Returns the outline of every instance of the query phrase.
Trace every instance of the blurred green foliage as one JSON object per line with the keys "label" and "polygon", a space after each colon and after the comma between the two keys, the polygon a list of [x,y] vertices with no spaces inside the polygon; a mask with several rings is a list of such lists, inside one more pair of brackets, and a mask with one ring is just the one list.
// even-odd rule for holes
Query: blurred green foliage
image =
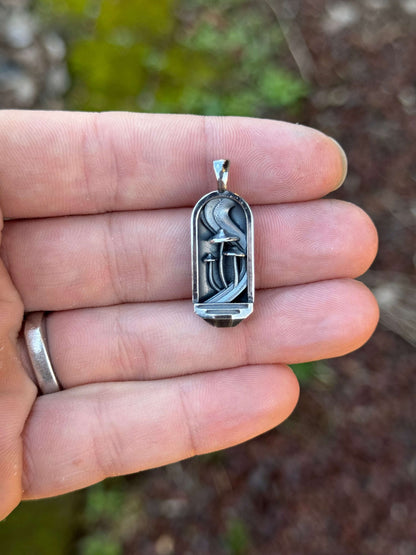
{"label": "blurred green foliage", "polygon": [[80,543],[79,551],[80,555],[122,555],[122,545],[116,540],[112,539],[109,533],[103,532],[96,532],[85,536]]}
{"label": "blurred green foliage", "polygon": [[[114,522],[114,517],[120,514],[120,508],[122,507],[125,500],[125,493],[120,483],[120,487],[115,488],[113,487],[109,488],[107,483],[99,483],[89,489],[87,494],[86,505],[84,513],[84,518],[89,525],[96,525],[102,523]],[[114,486],[115,480],[112,485]]]}
{"label": "blurred green foliage", "polygon": [[291,367],[299,381],[303,385],[308,383],[314,376],[316,372],[316,362],[305,362],[307,363],[292,364]]}
{"label": "blurred green foliage", "polygon": [[301,385],[306,385],[313,380],[315,382],[320,384],[324,387],[330,388],[335,383],[335,375],[333,370],[329,364],[325,361],[322,360],[318,361],[308,362],[290,365]]}
{"label": "blurred green foliage", "polygon": [[99,483],[87,489],[85,497],[85,505],[82,512],[83,535],[78,544],[78,555],[120,555],[123,551],[123,544],[146,527],[146,517],[144,513],[138,488],[132,488],[128,479],[121,477]]}
{"label": "blurred green foliage", "polygon": [[271,116],[296,111],[307,92],[307,87],[297,75],[282,68],[282,57],[287,53],[278,24],[266,4],[242,0],[159,0],[153,3],[142,0],[38,0],[38,10],[55,27],[60,27],[69,44],[69,62],[73,80],[73,86],[68,98],[69,107],[86,110],[121,110],[255,116]]}
{"label": "blurred green foliage", "polygon": [[226,532],[224,538],[224,543],[227,551],[232,555],[243,555],[249,552],[248,551],[250,546],[250,539],[248,530],[245,524],[241,519],[233,518],[228,521],[226,525]]}
{"label": "blurred green foliage", "polygon": [[24,502],[10,515],[0,523],[0,554],[5,555],[24,555],[28,554],[57,555],[72,555],[72,541],[79,526],[78,515],[82,505],[84,496],[83,492],[77,492],[55,498]]}

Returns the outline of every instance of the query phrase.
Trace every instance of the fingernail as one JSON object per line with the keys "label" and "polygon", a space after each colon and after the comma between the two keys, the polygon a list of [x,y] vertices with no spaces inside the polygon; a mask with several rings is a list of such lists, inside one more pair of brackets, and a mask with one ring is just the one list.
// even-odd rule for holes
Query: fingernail
{"label": "fingernail", "polygon": [[337,184],[334,188],[333,190],[336,190],[341,187],[344,182],[347,175],[348,169],[348,162],[347,157],[345,152],[341,146],[336,140],[331,137],[329,137],[337,146],[339,150],[341,158],[342,166],[342,174]]}

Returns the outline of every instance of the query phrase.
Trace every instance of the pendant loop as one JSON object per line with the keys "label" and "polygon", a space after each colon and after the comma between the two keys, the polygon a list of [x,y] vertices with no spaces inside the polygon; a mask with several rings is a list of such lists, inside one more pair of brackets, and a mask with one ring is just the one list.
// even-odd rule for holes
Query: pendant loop
{"label": "pendant loop", "polygon": [[227,189],[228,176],[229,160],[223,159],[213,161],[213,166],[217,181],[217,188],[220,193],[226,191]]}

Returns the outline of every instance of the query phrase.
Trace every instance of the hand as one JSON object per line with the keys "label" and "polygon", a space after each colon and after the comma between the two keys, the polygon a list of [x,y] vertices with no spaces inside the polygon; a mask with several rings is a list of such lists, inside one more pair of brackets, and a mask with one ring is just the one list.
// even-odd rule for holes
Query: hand
{"label": "hand", "polygon": [[[375,257],[378,239],[372,222],[357,206],[334,200],[315,200],[338,187],[345,177],[346,159],[336,143],[321,133],[306,127],[267,120],[107,113],[100,114],[6,111],[0,113],[0,203],[5,219],[1,249],[0,330],[0,518],[5,516],[23,499],[51,496],[84,487],[108,476],[134,472],[237,444],[276,426],[290,414],[298,399],[298,383],[287,364],[342,355],[362,345],[371,334],[379,317],[376,302],[365,286],[351,279],[363,273]],[[192,313],[189,228],[191,205],[216,186],[211,164],[217,158],[231,159],[229,188],[251,203],[255,220],[256,283],[258,287],[254,315],[234,329],[213,328]],[[24,311],[51,311],[46,320],[51,360],[64,391],[38,397],[19,333]]]}

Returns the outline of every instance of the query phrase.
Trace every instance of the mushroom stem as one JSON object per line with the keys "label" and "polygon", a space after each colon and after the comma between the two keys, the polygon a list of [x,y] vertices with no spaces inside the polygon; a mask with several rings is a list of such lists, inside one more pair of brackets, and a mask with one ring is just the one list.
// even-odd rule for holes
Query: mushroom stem
{"label": "mushroom stem", "polygon": [[224,258],[223,254],[224,248],[224,242],[221,242],[220,249],[219,268],[219,272],[221,280],[225,288],[227,288],[227,285],[224,274],[224,263],[223,265]]}
{"label": "mushroom stem", "polygon": [[237,260],[237,256],[234,256],[233,258],[234,278],[234,288],[237,287],[238,283],[238,273]]}
{"label": "mushroom stem", "polygon": [[208,274],[208,281],[212,289],[213,289],[218,292],[220,289],[216,284],[214,280],[213,273],[213,264],[211,263],[209,263]]}

